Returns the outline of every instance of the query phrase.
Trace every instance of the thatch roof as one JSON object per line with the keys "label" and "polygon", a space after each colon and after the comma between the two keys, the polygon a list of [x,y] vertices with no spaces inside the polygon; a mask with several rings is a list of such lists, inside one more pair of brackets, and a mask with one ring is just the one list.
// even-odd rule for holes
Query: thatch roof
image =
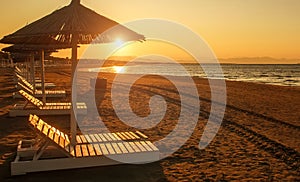
{"label": "thatch roof", "polygon": [[[6,47],[2,49],[3,52],[10,53],[12,59],[13,57],[15,63],[16,62],[24,62],[29,55],[38,55],[40,52],[40,50],[44,50],[45,57],[49,57],[52,53],[57,52],[57,49],[62,49],[67,48],[69,47],[57,46],[55,48],[54,44],[53,46],[35,45],[11,45],[13,46]],[[39,59],[39,56],[34,56],[38,59]]]}
{"label": "thatch roof", "polygon": [[[139,40],[144,40],[145,37],[121,25],[116,22],[96,13],[92,10],[87,8],[80,4],[80,0],[72,0],[71,4],[64,7],[20,29],[14,33],[7,36],[0,40],[1,43],[14,44],[57,44],[57,43],[69,45],[71,44],[72,35],[79,34],[79,38],[77,44],[103,43],[112,42],[119,38],[124,41]],[[117,25],[120,25],[108,32],[105,31]]]}
{"label": "thatch roof", "polygon": [[0,59],[7,59],[8,57],[7,53],[1,52],[0,50]]}
{"label": "thatch roof", "polygon": [[[13,46],[10,46],[2,49],[5,53],[9,53],[11,58],[15,61],[13,62],[22,62],[26,61],[27,58],[31,55],[33,55],[34,56],[36,60],[40,59],[40,55],[38,50],[20,49],[18,49]],[[55,50],[47,50],[44,52],[44,56],[47,58],[54,52],[58,52]]]}
{"label": "thatch roof", "polygon": [[32,53],[37,52],[41,50],[45,51],[46,52],[56,52],[57,49],[65,49],[70,48],[70,46],[60,45],[30,45],[18,44],[14,44],[16,45],[9,46],[2,49],[2,51],[12,53]]}

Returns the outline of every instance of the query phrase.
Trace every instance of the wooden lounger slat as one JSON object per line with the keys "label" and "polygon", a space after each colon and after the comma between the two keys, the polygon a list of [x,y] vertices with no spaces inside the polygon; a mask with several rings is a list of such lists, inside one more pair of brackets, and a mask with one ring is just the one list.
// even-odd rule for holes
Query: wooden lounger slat
{"label": "wooden lounger slat", "polygon": [[106,142],[107,140],[102,134],[98,134],[98,135],[101,139],[102,141]]}
{"label": "wooden lounger slat", "polygon": [[131,137],[126,134],[128,133],[124,132],[120,132],[126,139],[127,140],[131,140]]}
{"label": "wooden lounger slat", "polygon": [[138,142],[134,142],[135,145],[138,146],[140,150],[144,152],[148,150],[144,149],[146,148],[144,147]]}
{"label": "wooden lounger slat", "polygon": [[37,129],[41,131],[42,131],[44,123],[43,122],[42,123],[40,119],[36,126]]}
{"label": "wooden lounger slat", "polygon": [[76,142],[79,143],[83,143],[80,136],[78,135],[76,135]]}
{"label": "wooden lounger slat", "polygon": [[115,136],[111,134],[113,133],[107,133],[107,135],[113,140],[111,141],[116,141],[118,140],[114,137]]}
{"label": "wooden lounger slat", "polygon": [[98,134],[94,134],[94,135],[98,142],[102,142],[102,140]]}
{"label": "wooden lounger slat", "polygon": [[125,142],[123,143],[129,153],[134,153],[135,151],[134,150],[128,142]]}
{"label": "wooden lounger slat", "polygon": [[75,151],[76,157],[82,157],[82,154],[80,145],[76,145],[75,147]]}
{"label": "wooden lounger slat", "polygon": [[97,144],[93,144],[96,154],[96,155],[101,156],[99,155],[103,155],[103,154],[101,150],[99,144],[95,143]]}
{"label": "wooden lounger slat", "polygon": [[63,148],[69,153],[71,153],[70,149],[70,145],[67,145]]}
{"label": "wooden lounger slat", "polygon": [[140,151],[139,147],[136,146],[134,142],[129,142],[130,147],[136,152],[141,152],[141,149]]}
{"label": "wooden lounger slat", "polygon": [[47,137],[49,132],[49,131],[51,127],[52,126],[47,125],[49,124],[44,123],[44,126],[42,131]]}
{"label": "wooden lounger slat", "polygon": [[136,133],[140,136],[145,139],[148,139],[148,137],[139,131],[136,131]]}
{"label": "wooden lounger slat", "polygon": [[65,145],[65,150],[73,157],[75,157],[75,150],[73,146],[69,145],[67,145],[66,147]]}
{"label": "wooden lounger slat", "polygon": [[70,142],[69,138],[67,134],[63,134],[65,135],[65,139],[67,143],[66,144],[66,145],[70,143]]}
{"label": "wooden lounger slat", "polygon": [[149,146],[148,145],[146,142],[142,141],[140,141],[140,144],[148,151],[152,151],[152,148]]}
{"label": "wooden lounger slat", "polygon": [[81,139],[82,143],[87,143],[87,141],[85,137],[83,136],[85,135],[79,135]]}
{"label": "wooden lounger slat", "polygon": [[112,134],[116,139],[120,141],[121,140],[122,140],[116,133],[112,133]]}
{"label": "wooden lounger slat", "polygon": [[84,135],[85,139],[86,137],[87,143],[93,143],[93,142],[89,135]]}
{"label": "wooden lounger slat", "polygon": [[114,150],[117,154],[122,154],[122,152],[118,146],[117,143],[111,143],[112,146]]}
{"label": "wooden lounger slat", "polygon": [[129,133],[131,132],[123,132],[131,139],[135,139],[136,138]]}
{"label": "wooden lounger slat", "polygon": [[31,125],[32,125],[35,129],[38,122],[39,118],[35,115],[31,115],[30,113],[29,120]]}
{"label": "wooden lounger slat", "polygon": [[106,147],[105,144],[101,144],[103,143],[99,144],[101,150],[104,155],[108,155],[109,153],[109,152]]}
{"label": "wooden lounger slat", "polygon": [[115,154],[115,152],[111,144],[109,143],[105,143],[105,145],[110,155],[111,154]]}
{"label": "wooden lounger slat", "polygon": [[59,144],[59,134],[56,132],[55,131],[53,141],[57,144]]}
{"label": "wooden lounger slat", "polygon": [[135,139],[140,139],[140,137],[134,133],[133,132],[129,132],[131,135],[135,137]]}
{"label": "wooden lounger slat", "polygon": [[87,144],[87,146],[89,153],[90,156],[95,156],[96,154],[94,148],[92,144]]}
{"label": "wooden lounger slat", "polygon": [[81,145],[82,155],[84,157],[88,157],[89,156],[89,152],[86,144],[81,144],[80,147]]}
{"label": "wooden lounger slat", "polygon": [[72,155],[70,156],[75,156],[75,150],[73,146],[69,145],[66,147],[69,147],[69,153]]}
{"label": "wooden lounger slat", "polygon": [[59,145],[63,148],[65,148],[65,139],[62,134],[59,136]]}
{"label": "wooden lounger slat", "polygon": [[65,148],[65,140],[62,136],[62,134],[59,138],[59,145],[63,148]]}
{"label": "wooden lounger slat", "polygon": [[144,141],[153,149],[151,150],[158,151],[158,149],[153,143],[149,141]]}
{"label": "wooden lounger slat", "polygon": [[107,140],[108,141],[114,141],[105,133],[103,133],[103,135]]}
{"label": "wooden lounger slat", "polygon": [[124,138],[124,140],[130,140],[131,138],[124,133],[126,132],[119,132]]}
{"label": "wooden lounger slat", "polygon": [[124,141],[127,139],[121,134],[122,133],[117,132],[116,134]]}
{"label": "wooden lounger slat", "polygon": [[49,137],[52,141],[54,138],[54,129],[56,129],[52,127],[53,128],[50,128],[48,135],[48,139]]}
{"label": "wooden lounger slat", "polygon": [[99,142],[95,136],[94,134],[90,134],[89,136],[91,139],[93,143],[95,143]]}
{"label": "wooden lounger slat", "polygon": [[121,149],[122,153],[128,153],[128,151],[125,146],[124,146],[122,142],[118,142],[117,144],[120,149]]}

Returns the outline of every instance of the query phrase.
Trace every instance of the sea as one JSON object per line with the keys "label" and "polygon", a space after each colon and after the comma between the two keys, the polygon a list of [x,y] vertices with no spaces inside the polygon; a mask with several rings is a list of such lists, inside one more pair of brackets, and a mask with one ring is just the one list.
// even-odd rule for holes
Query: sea
{"label": "sea", "polygon": [[136,64],[128,66],[116,66],[96,68],[91,68],[87,70],[90,72],[106,72],[124,74],[151,74],[158,75],[185,76],[189,76],[207,78],[223,79],[236,81],[251,82],[276,85],[287,86],[300,86],[300,64],[221,64],[221,67],[218,67],[219,65],[210,64],[202,65],[202,67],[198,64],[180,64],[182,69],[178,69],[178,64],[174,64],[156,63],[151,64]]}

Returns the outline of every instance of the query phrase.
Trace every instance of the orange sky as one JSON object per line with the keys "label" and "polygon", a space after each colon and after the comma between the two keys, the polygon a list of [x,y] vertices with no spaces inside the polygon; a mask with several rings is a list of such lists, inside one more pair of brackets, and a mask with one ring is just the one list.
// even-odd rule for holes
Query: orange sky
{"label": "orange sky", "polygon": [[[92,9],[101,14],[117,21],[121,23],[137,19],[148,18],[161,18],[171,20],[185,25],[205,39],[214,51],[217,57],[221,58],[244,57],[264,57],[300,59],[300,25],[299,21],[300,13],[300,0],[202,0],[166,0],[160,1],[138,0],[128,0],[124,1],[116,0],[81,0],[82,4]],[[57,9],[69,4],[70,0],[45,0],[41,1],[33,0],[1,0],[0,5],[0,10],[1,14],[0,19],[0,37],[13,32],[27,24],[32,22],[48,14]],[[185,55],[175,49],[169,47],[167,55],[171,55],[179,59],[185,59]],[[151,51],[155,53],[164,54],[162,46],[151,47]],[[140,50],[131,51],[130,54],[140,55],[147,48],[137,48]],[[69,56],[69,52],[63,52],[58,55],[65,56]],[[143,43],[142,47],[146,47],[154,43]],[[126,55],[129,53],[122,50],[122,54]],[[6,47],[2,43],[0,48]]]}

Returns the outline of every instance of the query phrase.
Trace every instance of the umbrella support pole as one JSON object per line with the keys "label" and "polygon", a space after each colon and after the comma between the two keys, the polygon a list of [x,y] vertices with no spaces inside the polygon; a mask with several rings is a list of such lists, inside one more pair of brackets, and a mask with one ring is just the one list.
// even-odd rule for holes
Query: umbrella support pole
{"label": "umbrella support pole", "polygon": [[40,52],[41,68],[41,75],[42,83],[41,81],[42,93],[43,97],[42,95],[42,100],[45,104],[46,103],[46,99],[45,88],[45,75],[44,60],[44,50],[41,50]]}
{"label": "umbrella support pole", "polygon": [[33,93],[37,92],[36,91],[35,76],[35,68],[34,59],[34,55],[32,54],[30,55],[31,69],[31,79],[33,87]]}
{"label": "umbrella support pole", "polygon": [[71,115],[70,119],[71,119],[70,123],[71,141],[71,145],[75,146],[76,144],[77,125],[76,117],[75,114],[76,114],[75,109],[77,109],[76,107],[72,107],[77,104],[77,92],[74,93],[72,92],[77,90],[76,86],[77,88],[76,82],[73,81],[77,79],[76,78],[77,56],[77,44],[79,36],[79,34],[78,33],[74,33],[72,37],[72,55],[71,59],[72,64],[71,69],[72,67],[71,74],[71,88],[72,86],[71,93]]}
{"label": "umbrella support pole", "polygon": [[25,64],[25,76],[26,80],[29,80],[29,78],[28,71],[29,73],[28,69],[29,69],[28,63],[28,59],[27,57]]}

